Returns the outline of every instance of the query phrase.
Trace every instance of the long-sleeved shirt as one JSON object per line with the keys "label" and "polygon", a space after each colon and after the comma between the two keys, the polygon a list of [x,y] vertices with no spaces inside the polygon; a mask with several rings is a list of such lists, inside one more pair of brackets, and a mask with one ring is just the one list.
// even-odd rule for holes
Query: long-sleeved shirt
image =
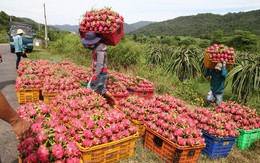
{"label": "long-sleeved shirt", "polygon": [[222,94],[224,91],[224,86],[225,80],[227,73],[226,67],[224,66],[223,65],[221,72],[218,72],[214,69],[206,69],[205,76],[211,76],[211,82],[210,84],[211,90],[213,93],[214,94]]}
{"label": "long-sleeved shirt", "polygon": [[96,80],[97,76],[102,72],[107,72],[107,46],[104,44],[102,43],[97,46],[97,47],[93,49],[92,54],[92,65],[93,75],[92,79],[95,80]]}
{"label": "long-sleeved shirt", "polygon": [[24,51],[22,37],[23,36],[17,35],[14,37],[14,43],[15,53],[18,53]]}

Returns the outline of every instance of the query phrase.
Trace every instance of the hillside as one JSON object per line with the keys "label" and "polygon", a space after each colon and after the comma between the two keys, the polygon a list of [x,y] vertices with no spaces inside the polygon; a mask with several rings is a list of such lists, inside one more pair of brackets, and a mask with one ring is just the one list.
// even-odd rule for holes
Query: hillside
{"label": "hillside", "polygon": [[[249,12],[229,13],[225,15],[212,14],[210,13],[193,15],[189,16],[183,16],[173,19],[165,21],[160,22],[156,22],[142,21],[136,23],[130,24],[125,23],[124,27],[125,34],[133,34],[156,35],[163,35],[186,36],[205,38],[208,38],[214,31],[219,30],[223,30],[225,35],[232,35],[235,30],[244,30],[260,36],[260,10],[254,10]],[[74,32],[78,32],[78,25],[49,25],[48,28],[54,30],[62,30]],[[7,31],[9,20],[10,22],[10,16],[5,13],[6,12],[0,11],[0,31],[5,30]],[[33,29],[37,30],[39,27],[43,28],[44,24],[40,24],[28,18],[21,18],[12,16],[12,21],[15,21],[32,24],[33,25]]]}
{"label": "hillside", "polygon": [[[10,20],[10,16],[12,21],[24,23],[29,24],[31,24],[34,30],[42,29],[44,28],[44,24],[41,24],[34,21],[29,18],[22,18],[14,16],[11,16],[7,14],[3,11],[1,11],[0,14],[0,31],[4,31],[3,30],[7,32],[8,31],[8,27]],[[127,34],[129,33],[145,26],[153,23],[154,22],[146,21],[141,21],[136,23],[130,24],[125,23],[124,26],[124,30],[125,34]],[[64,25],[48,25],[48,29],[56,30],[60,30],[72,32],[78,32],[79,25],[72,25],[66,24]]]}
{"label": "hillside", "polygon": [[[31,27],[35,30],[38,30],[39,28],[43,29],[44,28],[44,24],[42,24],[38,23],[33,20],[29,18],[24,18],[13,16],[7,14],[3,11],[1,11],[0,14],[0,31],[6,31],[7,33],[10,20],[10,16],[11,18],[11,20],[15,22],[19,22],[29,24],[33,26]],[[48,24],[48,28],[54,30],[59,30],[59,29],[53,26],[49,25]]]}
{"label": "hillside", "polygon": [[[138,29],[150,24],[154,22],[146,21],[141,21],[136,23],[130,24],[124,23],[124,30],[125,34],[127,34]],[[59,28],[57,29],[73,32],[78,32],[78,30],[79,26],[77,25],[71,25],[65,24],[67,25],[54,25],[54,27]]]}
{"label": "hillside", "polygon": [[79,25],[72,25],[67,24],[63,25],[52,25],[55,27],[61,30],[72,32],[78,32]]}
{"label": "hillside", "polygon": [[130,33],[133,34],[156,35],[171,35],[184,36],[201,37],[205,37],[211,34],[216,30],[223,30],[225,35],[232,35],[234,32],[234,30],[242,30],[249,31],[254,34],[260,35],[260,10],[254,10],[254,11],[234,13],[229,13],[225,15],[220,15],[208,13],[204,14],[200,14],[189,16],[183,16],[173,19],[161,22],[151,24]]}

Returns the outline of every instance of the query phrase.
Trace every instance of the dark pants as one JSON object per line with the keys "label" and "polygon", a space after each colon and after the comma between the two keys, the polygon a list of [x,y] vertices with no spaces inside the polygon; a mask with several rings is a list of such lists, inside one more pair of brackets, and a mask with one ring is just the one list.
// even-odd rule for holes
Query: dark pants
{"label": "dark pants", "polygon": [[22,53],[23,52],[19,52],[15,54],[17,55],[16,65],[16,69],[18,69],[19,63],[21,59],[21,57],[26,58],[28,58],[27,55]]}

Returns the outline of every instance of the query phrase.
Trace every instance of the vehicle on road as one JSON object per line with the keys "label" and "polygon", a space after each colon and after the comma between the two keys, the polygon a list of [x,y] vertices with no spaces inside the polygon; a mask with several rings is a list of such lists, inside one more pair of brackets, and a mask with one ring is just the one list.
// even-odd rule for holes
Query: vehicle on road
{"label": "vehicle on road", "polygon": [[32,52],[33,50],[33,33],[32,26],[28,24],[17,22],[10,22],[9,25],[9,32],[8,32],[10,39],[10,49],[11,53],[14,53],[15,51],[14,46],[14,42],[13,37],[15,37],[18,29],[22,29],[24,32],[23,36],[22,34],[23,45],[26,50],[26,52]]}

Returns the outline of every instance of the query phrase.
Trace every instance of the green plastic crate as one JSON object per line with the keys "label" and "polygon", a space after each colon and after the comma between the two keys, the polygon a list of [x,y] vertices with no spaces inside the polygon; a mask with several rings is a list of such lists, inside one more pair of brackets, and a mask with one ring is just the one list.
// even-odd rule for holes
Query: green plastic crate
{"label": "green plastic crate", "polygon": [[236,143],[237,147],[238,147],[243,150],[245,150],[249,147],[255,143],[253,142],[255,142],[260,139],[260,128],[256,129],[248,130],[238,129],[240,132],[239,138],[238,136]]}

